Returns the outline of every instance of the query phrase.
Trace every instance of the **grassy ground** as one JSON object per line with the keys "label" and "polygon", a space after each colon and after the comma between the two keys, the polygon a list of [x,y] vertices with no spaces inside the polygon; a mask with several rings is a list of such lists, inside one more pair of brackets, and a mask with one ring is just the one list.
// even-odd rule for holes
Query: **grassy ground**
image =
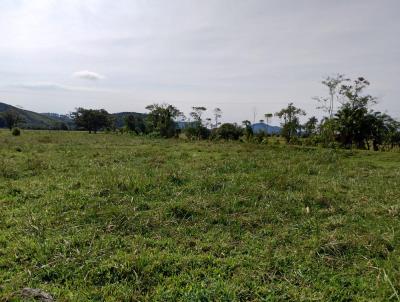
{"label": "grassy ground", "polygon": [[0,301],[19,301],[19,292],[23,287],[39,288],[50,293],[60,301],[382,301],[400,301],[400,153],[378,153],[238,143],[191,142],[134,138],[126,135],[49,132],[23,132],[22,137],[13,137],[6,131],[0,131]]}

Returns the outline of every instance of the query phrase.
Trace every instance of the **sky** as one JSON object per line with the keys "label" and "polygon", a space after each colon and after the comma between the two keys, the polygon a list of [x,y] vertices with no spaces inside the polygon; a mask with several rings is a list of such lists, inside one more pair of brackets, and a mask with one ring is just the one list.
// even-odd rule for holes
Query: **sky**
{"label": "sky", "polygon": [[183,0],[0,0],[0,101],[34,111],[63,113],[72,112],[76,107],[104,108],[110,112],[132,111],[144,112],[147,104],[167,102],[174,105],[187,114],[193,106],[203,106],[209,109],[209,116],[214,107],[222,108],[224,121],[260,120],[268,112],[275,112],[292,102],[310,115],[322,116],[313,96],[327,96],[328,90],[320,83],[325,77],[340,73],[352,78],[363,76],[371,82],[368,92],[379,99],[375,108],[400,119],[400,1],[394,0]]}

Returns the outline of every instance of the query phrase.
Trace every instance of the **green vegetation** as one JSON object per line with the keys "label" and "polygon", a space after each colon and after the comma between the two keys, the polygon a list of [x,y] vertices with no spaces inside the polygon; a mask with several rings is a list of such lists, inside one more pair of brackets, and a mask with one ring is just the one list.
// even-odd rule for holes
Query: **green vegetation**
{"label": "green vegetation", "polygon": [[153,139],[125,134],[103,134],[91,135],[81,132],[26,131],[18,137],[4,130],[0,136],[0,301],[20,301],[20,290],[25,287],[38,288],[50,293],[59,301],[398,301],[400,290],[400,154],[396,152],[378,152],[297,147],[270,142],[266,145],[247,143]]}
{"label": "green vegetation", "polygon": [[10,129],[17,126],[22,127],[29,129],[59,129],[63,127],[63,123],[48,116],[14,107],[8,104],[0,103],[0,128],[6,127]]}

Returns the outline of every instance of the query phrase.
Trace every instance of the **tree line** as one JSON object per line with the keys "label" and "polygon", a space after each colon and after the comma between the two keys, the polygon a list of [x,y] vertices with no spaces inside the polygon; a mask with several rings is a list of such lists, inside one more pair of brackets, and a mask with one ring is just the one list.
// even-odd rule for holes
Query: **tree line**
{"label": "tree line", "polygon": [[[327,89],[327,96],[314,98],[317,102],[317,108],[321,110],[323,117],[319,120],[314,116],[309,117],[305,123],[301,123],[301,119],[306,116],[306,112],[291,102],[284,108],[274,114],[269,112],[264,115],[267,126],[267,131],[254,133],[252,123],[248,120],[243,121],[240,125],[236,123],[225,123],[221,124],[222,112],[220,108],[213,109],[210,117],[204,118],[207,108],[201,106],[193,107],[187,118],[178,108],[170,104],[153,104],[146,107],[148,114],[142,115],[128,114],[124,116],[124,126],[121,130],[116,127],[115,117],[103,109],[92,109],[78,108],[69,116],[75,121],[76,129],[86,130],[95,133],[100,130],[118,131],[164,138],[178,137],[182,134],[189,139],[213,139],[240,140],[258,142],[267,142],[270,135],[268,128],[271,120],[274,116],[281,120],[281,131],[279,135],[285,139],[287,143],[314,146],[352,148],[378,150],[392,149],[400,146],[400,123],[385,113],[373,110],[373,106],[377,103],[376,98],[367,93],[366,90],[370,84],[365,78],[361,77],[352,80],[339,73],[338,75],[324,79],[322,83]],[[8,111],[0,115],[0,126],[6,125],[10,130],[23,120],[14,111]]]}

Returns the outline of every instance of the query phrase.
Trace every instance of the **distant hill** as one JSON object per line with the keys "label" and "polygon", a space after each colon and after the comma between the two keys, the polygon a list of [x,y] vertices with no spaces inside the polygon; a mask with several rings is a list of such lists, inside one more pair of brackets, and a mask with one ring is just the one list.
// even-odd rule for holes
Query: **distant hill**
{"label": "distant hill", "polygon": [[46,116],[50,118],[58,121],[67,125],[69,129],[73,129],[75,126],[73,119],[68,115],[55,113],[39,113],[42,115]]}
{"label": "distant hill", "polygon": [[[67,129],[74,129],[75,125],[73,119],[68,115],[59,114],[55,113],[38,113],[19,108],[5,103],[0,103],[0,118],[2,113],[10,110],[15,112],[22,118],[23,122],[18,126],[25,129]],[[116,127],[119,128],[124,126],[124,118],[129,115],[133,115],[144,118],[147,116],[143,113],[131,112],[120,112],[111,114],[115,119]],[[0,128],[5,127],[5,123],[0,120]]]}
{"label": "distant hill", "polygon": [[272,126],[264,123],[256,123],[252,125],[253,131],[256,134],[260,132],[264,132],[268,134],[279,134],[281,131],[281,127],[276,126]]}
{"label": "distant hill", "polygon": [[[23,121],[19,126],[26,129],[53,129],[60,128],[61,122],[58,120],[45,115],[30,111],[26,110],[16,107],[0,102],[0,114],[9,110],[16,112],[20,116]],[[4,127],[6,125],[0,125]]]}

